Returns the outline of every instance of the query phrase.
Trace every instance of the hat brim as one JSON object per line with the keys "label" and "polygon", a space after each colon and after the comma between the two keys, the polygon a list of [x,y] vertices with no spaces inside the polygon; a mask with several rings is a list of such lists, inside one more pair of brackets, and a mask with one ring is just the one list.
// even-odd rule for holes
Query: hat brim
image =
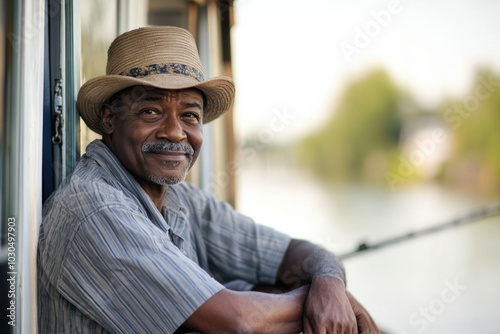
{"label": "hat brim", "polygon": [[118,75],[105,75],[88,80],[80,89],[77,100],[77,105],[80,115],[90,129],[102,135],[101,125],[101,108],[103,104],[107,103],[110,97],[114,94],[126,88],[134,86],[146,86],[164,89],[178,89],[197,88],[204,94],[205,100],[203,123],[207,123],[217,118],[230,108],[233,103],[235,91],[234,83],[231,78],[223,76],[212,78],[202,82],[190,77],[178,74],[159,74],[140,78]]}

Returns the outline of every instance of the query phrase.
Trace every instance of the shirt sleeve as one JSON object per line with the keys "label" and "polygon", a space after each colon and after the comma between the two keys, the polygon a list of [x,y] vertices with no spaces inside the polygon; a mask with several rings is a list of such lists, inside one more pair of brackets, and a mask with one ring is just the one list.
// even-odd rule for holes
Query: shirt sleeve
{"label": "shirt sleeve", "polygon": [[217,200],[209,194],[202,192],[203,200],[202,227],[211,274],[223,283],[233,280],[243,280],[255,284],[263,283],[268,284],[275,284],[277,279],[277,272],[290,242],[290,237],[269,227],[255,223],[252,219],[235,211],[229,204]]}
{"label": "shirt sleeve", "polygon": [[182,254],[170,240],[167,234],[154,226],[141,212],[136,212],[120,204],[108,204],[85,219],[75,234],[64,260],[63,269],[57,284],[59,292],[70,302],[109,331],[116,333],[173,333],[198,308],[208,299],[223,288],[223,287],[192,261]]}

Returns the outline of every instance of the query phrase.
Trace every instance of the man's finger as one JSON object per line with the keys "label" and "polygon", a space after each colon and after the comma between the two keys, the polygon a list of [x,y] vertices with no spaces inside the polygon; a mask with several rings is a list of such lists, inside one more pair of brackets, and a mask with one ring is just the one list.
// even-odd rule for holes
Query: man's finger
{"label": "man's finger", "polygon": [[312,329],[311,325],[309,321],[306,317],[304,317],[303,324],[303,334],[314,334],[313,330]]}
{"label": "man's finger", "polygon": [[357,316],[357,318],[358,330],[359,334],[379,334],[380,332],[374,321],[365,312],[365,314]]}
{"label": "man's finger", "polygon": [[[304,317],[304,334],[327,334],[327,329],[323,326],[319,325],[316,323],[312,322],[306,317]],[[333,331],[332,334],[339,334],[342,332]],[[328,332],[328,334],[330,334],[330,332]]]}

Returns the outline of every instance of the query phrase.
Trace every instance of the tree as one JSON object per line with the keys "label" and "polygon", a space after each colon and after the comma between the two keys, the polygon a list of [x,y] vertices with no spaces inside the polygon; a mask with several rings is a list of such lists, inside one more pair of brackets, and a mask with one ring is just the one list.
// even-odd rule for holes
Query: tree
{"label": "tree", "polygon": [[[365,178],[370,175],[376,174],[376,178],[383,180],[383,171],[397,154],[402,121],[398,106],[404,96],[383,70],[376,70],[349,85],[329,120],[325,121],[324,127],[316,133],[301,141],[298,146],[298,158],[302,165],[312,168],[321,177],[331,180]],[[374,174],[372,169],[377,169]]]}
{"label": "tree", "polygon": [[462,185],[472,189],[484,192],[496,192],[500,190],[500,132],[498,128],[500,121],[500,78],[489,70],[484,69],[477,72],[476,79],[469,94],[460,100],[447,103],[442,109],[441,114],[444,121],[450,128],[454,136],[455,142],[454,149],[444,169],[443,174],[446,180],[456,185]]}

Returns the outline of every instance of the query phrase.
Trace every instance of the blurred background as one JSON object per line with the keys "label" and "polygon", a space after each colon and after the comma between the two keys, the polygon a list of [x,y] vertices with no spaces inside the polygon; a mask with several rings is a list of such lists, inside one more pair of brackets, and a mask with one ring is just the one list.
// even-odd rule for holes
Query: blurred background
{"label": "blurred background", "polygon": [[[36,279],[36,237],[41,218],[41,204],[71,170],[89,142],[99,137],[80,122],[75,104],[77,88],[86,80],[105,73],[107,47],[118,34],[144,25],[175,25],[188,29],[195,37],[207,77],[226,75],[234,77],[237,93],[234,108],[204,128],[204,148],[188,179],[258,221],[297,237],[315,242],[340,255],[348,254],[364,243],[370,245],[403,235],[410,235],[397,244],[345,258],[348,289],[356,296],[386,333],[499,333],[500,323],[500,215],[416,237],[419,231],[452,222],[500,203],[500,43],[497,36],[500,29],[500,2],[492,0],[360,0],[356,1],[316,0],[131,0],[17,1],[0,1],[0,168],[4,173],[0,181],[0,216],[15,215],[20,227],[18,264],[25,270],[17,283],[20,301],[18,332],[36,329],[36,293],[32,288]],[[0,266],[8,263],[6,238],[0,239]],[[0,230],[6,231],[7,221],[3,221]]]}
{"label": "blurred background", "polygon": [[[236,205],[239,210],[266,224],[298,237],[314,241],[339,254],[352,251],[362,242],[369,244],[457,219],[498,202],[500,198],[500,46],[498,40],[500,3],[493,1],[358,1],[354,2],[324,1],[236,0],[234,4],[234,24],[232,28],[233,72],[237,89],[234,117],[239,159],[236,175]],[[442,231],[346,259],[348,287],[367,308],[383,330],[392,333],[498,333],[500,302],[500,217],[493,217]]]}

